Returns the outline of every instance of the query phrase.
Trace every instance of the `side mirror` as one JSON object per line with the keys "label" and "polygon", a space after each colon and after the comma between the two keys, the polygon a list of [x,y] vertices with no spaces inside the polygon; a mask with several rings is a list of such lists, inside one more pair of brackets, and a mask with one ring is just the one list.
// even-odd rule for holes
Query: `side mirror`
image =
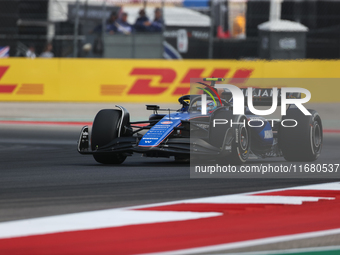
{"label": "side mirror", "polygon": [[152,110],[156,111],[160,109],[161,108],[157,105],[146,105],[146,109],[148,110]]}

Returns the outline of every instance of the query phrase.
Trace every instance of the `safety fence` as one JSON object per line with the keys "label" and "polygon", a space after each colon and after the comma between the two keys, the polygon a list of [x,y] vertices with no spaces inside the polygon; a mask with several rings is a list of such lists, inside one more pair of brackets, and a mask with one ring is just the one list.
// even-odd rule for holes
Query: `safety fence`
{"label": "safety fence", "polygon": [[[112,30],[104,31],[103,27],[110,27],[113,23],[118,30],[113,35],[135,36],[123,27],[127,24],[135,26],[142,10],[145,14],[144,19],[150,20],[149,25],[154,21],[156,9],[161,9],[165,26],[157,33],[165,43],[164,51],[172,51],[178,54],[164,54],[166,58],[203,59],[207,58],[220,59],[229,59],[258,58],[259,33],[258,26],[269,20],[270,6],[271,0],[139,0],[0,0],[0,48],[5,56],[26,56],[28,52],[33,51],[38,58],[42,54],[50,43],[55,57],[81,57],[86,58],[97,57],[117,57],[131,58],[131,56],[138,58],[140,54],[105,54],[105,41],[104,34]],[[308,27],[306,46],[306,58],[315,59],[336,59],[340,57],[340,39],[339,35],[340,21],[340,0],[306,1],[282,0],[281,19],[298,22]],[[147,43],[151,43],[154,39],[150,38]],[[112,21],[112,14],[115,14]]]}

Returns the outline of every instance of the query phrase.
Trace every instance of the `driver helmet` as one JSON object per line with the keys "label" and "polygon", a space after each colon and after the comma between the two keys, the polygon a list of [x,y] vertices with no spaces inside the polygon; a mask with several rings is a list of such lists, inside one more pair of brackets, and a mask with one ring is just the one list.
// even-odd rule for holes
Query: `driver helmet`
{"label": "driver helmet", "polygon": [[208,100],[207,103],[207,111],[209,112],[213,111],[216,107],[215,108],[215,104],[213,100]]}
{"label": "driver helmet", "polygon": [[[206,107],[207,112],[211,112],[216,108],[215,104],[213,100],[207,100]],[[197,110],[200,111],[201,109],[201,105],[202,103],[203,102],[199,101],[195,104],[197,104]]]}

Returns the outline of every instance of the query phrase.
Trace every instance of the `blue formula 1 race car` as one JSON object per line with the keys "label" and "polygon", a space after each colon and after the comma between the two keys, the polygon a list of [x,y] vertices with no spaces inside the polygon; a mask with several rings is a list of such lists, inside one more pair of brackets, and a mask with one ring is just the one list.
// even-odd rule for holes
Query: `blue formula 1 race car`
{"label": "blue formula 1 race car", "polygon": [[[305,115],[293,105],[289,105],[285,115],[281,119],[268,121],[264,117],[253,115],[245,104],[245,114],[233,115],[233,97],[229,90],[219,94],[215,88],[215,81],[224,81],[220,78],[206,78],[202,81],[210,81],[211,84],[200,83],[203,87],[204,98],[201,94],[181,96],[178,100],[181,106],[179,110],[161,109],[156,105],[146,105],[146,109],[153,111],[148,120],[143,121],[131,122],[128,110],[116,104],[117,109],[106,109],[99,111],[94,120],[90,137],[88,125],[82,128],[78,145],[78,152],[82,154],[92,154],[96,161],[103,164],[122,164],[126,158],[134,153],[141,153],[147,157],[169,157],[174,156],[176,160],[186,160],[196,156],[211,156],[232,164],[241,164],[247,161],[249,155],[259,158],[272,157],[283,157],[289,161],[315,161],[319,156],[322,148],[323,136],[322,123],[319,114],[313,110],[308,110],[311,115]],[[273,102],[270,89],[254,89],[253,106],[271,106]],[[292,93],[292,97],[301,97],[301,95]],[[202,108],[207,112],[203,113]]]}

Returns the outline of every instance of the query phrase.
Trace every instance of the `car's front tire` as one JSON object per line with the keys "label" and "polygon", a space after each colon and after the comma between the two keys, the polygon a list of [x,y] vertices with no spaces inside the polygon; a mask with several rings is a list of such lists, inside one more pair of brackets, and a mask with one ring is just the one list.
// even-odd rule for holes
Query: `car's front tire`
{"label": "car's front tire", "polygon": [[227,157],[228,161],[235,165],[240,165],[244,163],[248,160],[250,149],[250,132],[249,128],[247,124],[248,122],[247,118],[243,115],[238,115],[240,116],[234,116],[233,122],[236,123],[245,123],[245,125],[241,124],[234,124],[230,131],[234,132],[233,133],[234,138],[232,142],[232,151],[230,155]]}
{"label": "car's front tire", "polygon": [[[228,156],[223,156],[223,160],[228,163],[235,165],[239,165],[245,163],[249,157],[251,136],[247,118],[245,115],[235,115],[230,111],[225,109],[221,109],[216,111],[212,117],[211,116],[212,120],[218,120],[223,121],[219,124],[214,125],[214,121],[210,123],[209,134],[209,143],[214,146],[224,151],[226,150],[230,151]],[[225,124],[223,120],[228,120]],[[231,122],[233,123],[231,126]]]}
{"label": "car's front tire", "polygon": [[[122,114],[120,110],[109,109],[105,109],[98,112],[94,120],[92,129],[91,142],[91,146],[92,152],[108,144],[114,139],[118,137],[119,124]],[[127,157],[121,153],[99,153],[97,154],[93,154],[94,159],[98,162],[104,164],[120,164],[124,162]]]}

